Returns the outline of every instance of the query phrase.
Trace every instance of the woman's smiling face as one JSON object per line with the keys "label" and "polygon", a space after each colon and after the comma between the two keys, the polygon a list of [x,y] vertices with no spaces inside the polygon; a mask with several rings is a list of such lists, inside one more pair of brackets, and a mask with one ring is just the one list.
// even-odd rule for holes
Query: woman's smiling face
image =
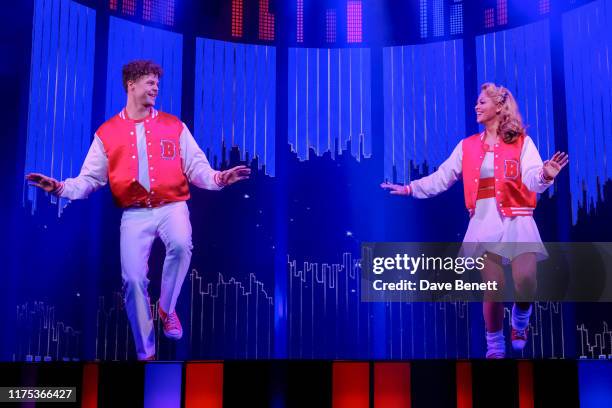
{"label": "woman's smiling face", "polygon": [[477,122],[481,124],[485,124],[491,121],[496,117],[498,108],[496,103],[483,91],[479,96],[475,107],[476,115]]}

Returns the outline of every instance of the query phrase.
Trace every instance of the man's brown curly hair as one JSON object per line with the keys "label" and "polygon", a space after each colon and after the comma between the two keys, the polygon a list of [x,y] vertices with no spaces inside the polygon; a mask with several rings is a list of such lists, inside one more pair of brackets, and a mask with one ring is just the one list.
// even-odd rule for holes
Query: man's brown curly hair
{"label": "man's brown curly hair", "polygon": [[163,74],[163,70],[160,65],[150,60],[133,60],[123,66],[122,71],[122,75],[123,87],[127,93],[127,81],[136,81],[141,77],[150,74],[156,74],[160,79]]}

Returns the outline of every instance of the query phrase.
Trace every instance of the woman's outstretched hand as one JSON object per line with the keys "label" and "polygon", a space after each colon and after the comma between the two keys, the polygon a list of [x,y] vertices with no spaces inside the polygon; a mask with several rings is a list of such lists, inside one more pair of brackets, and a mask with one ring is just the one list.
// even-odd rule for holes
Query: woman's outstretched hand
{"label": "woman's outstretched hand", "polygon": [[251,169],[244,165],[240,165],[224,171],[219,172],[219,180],[223,186],[230,185],[242,180],[248,179],[251,173]]}
{"label": "woman's outstretched hand", "polygon": [[406,196],[410,195],[410,188],[407,186],[395,184],[392,184],[388,182],[383,182],[385,183],[381,183],[380,187],[386,190],[390,190],[390,194],[395,195],[402,195]]}
{"label": "woman's outstretched hand", "polygon": [[550,160],[546,160],[543,164],[543,175],[545,179],[550,180],[554,179],[559,173],[563,167],[569,162],[569,156],[565,152],[561,152],[557,151]]}

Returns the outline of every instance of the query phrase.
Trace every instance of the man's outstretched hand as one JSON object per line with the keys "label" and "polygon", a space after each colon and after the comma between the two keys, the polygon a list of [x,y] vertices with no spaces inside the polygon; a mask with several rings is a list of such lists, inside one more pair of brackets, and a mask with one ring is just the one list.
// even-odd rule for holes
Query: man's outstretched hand
{"label": "man's outstretched hand", "polygon": [[244,165],[240,165],[224,171],[219,172],[219,178],[222,185],[230,185],[239,181],[249,178],[251,173],[251,169]]}
{"label": "man's outstretched hand", "polygon": [[44,175],[39,173],[30,173],[26,175],[26,179],[29,181],[29,185],[32,185],[42,189],[47,192],[52,192],[56,190],[59,186],[59,182],[55,179]]}

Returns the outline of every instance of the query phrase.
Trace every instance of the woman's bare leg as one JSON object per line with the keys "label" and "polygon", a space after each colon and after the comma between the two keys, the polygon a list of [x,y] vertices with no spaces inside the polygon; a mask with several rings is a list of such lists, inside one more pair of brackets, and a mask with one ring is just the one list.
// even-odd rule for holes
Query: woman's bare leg
{"label": "woman's bare leg", "polygon": [[521,350],[525,347],[527,340],[527,330],[532,309],[531,302],[535,296],[537,289],[536,270],[537,272],[535,253],[525,253],[518,256],[512,260],[512,272],[515,289],[515,296],[517,300],[512,309],[512,331],[511,338],[514,350]]}
{"label": "woman's bare leg", "polygon": [[503,319],[504,307],[501,301],[505,283],[505,279],[502,265],[501,256],[487,252],[486,255],[485,266],[481,272],[482,281],[497,281],[498,291],[488,291],[484,292],[483,311],[485,325],[487,332],[497,332],[502,329],[503,323]]}
{"label": "woman's bare leg", "polygon": [[505,357],[505,341],[503,331],[503,321],[504,307],[501,301],[505,283],[503,269],[500,256],[492,253],[486,253],[485,266],[481,272],[482,281],[497,281],[498,291],[486,291],[484,295],[483,306],[483,312],[485,323],[487,347],[486,357],[495,359]]}
{"label": "woman's bare leg", "polygon": [[536,254],[532,252],[524,253],[519,255],[512,260],[512,273],[515,289],[516,299],[525,301],[517,301],[516,306],[522,310],[527,310],[531,305],[531,301],[535,296],[537,289],[536,270],[537,272],[536,261]]}

